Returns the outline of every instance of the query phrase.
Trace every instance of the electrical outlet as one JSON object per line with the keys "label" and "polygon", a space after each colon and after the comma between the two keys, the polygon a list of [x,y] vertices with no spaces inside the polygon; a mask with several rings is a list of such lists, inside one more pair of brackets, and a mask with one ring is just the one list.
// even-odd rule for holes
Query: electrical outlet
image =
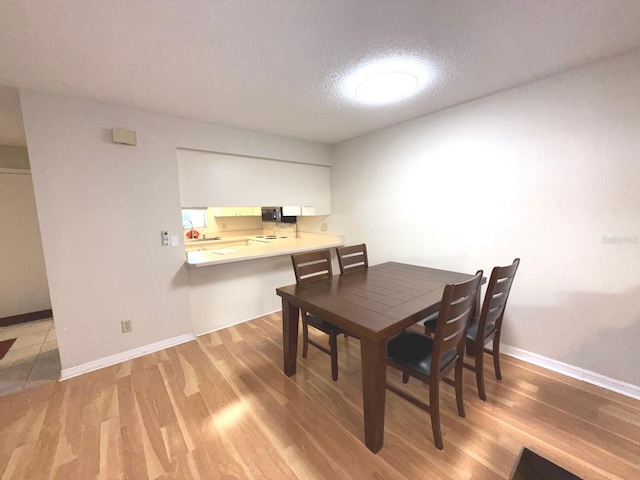
{"label": "electrical outlet", "polygon": [[127,333],[132,331],[132,321],[130,320],[123,320],[122,322],[121,320],[121,325],[122,333]]}

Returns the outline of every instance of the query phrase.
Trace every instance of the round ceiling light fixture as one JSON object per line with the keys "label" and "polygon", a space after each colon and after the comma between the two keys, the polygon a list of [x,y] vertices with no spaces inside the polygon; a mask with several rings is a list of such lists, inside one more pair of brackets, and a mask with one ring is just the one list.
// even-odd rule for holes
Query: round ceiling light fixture
{"label": "round ceiling light fixture", "polygon": [[361,82],[356,89],[356,95],[362,102],[373,104],[381,104],[393,102],[408,97],[415,91],[418,86],[418,79],[410,73],[404,72],[387,72],[374,75]]}
{"label": "round ceiling light fixture", "polygon": [[401,58],[386,59],[368,63],[358,68],[345,79],[342,86],[343,93],[350,99],[359,103],[370,105],[382,105],[401,101],[417,93],[432,82],[433,74],[425,62],[401,57]]}

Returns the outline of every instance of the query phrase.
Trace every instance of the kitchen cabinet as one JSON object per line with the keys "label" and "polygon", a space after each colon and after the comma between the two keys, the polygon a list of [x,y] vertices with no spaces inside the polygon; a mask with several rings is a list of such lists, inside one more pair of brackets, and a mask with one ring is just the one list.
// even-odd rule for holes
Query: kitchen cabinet
{"label": "kitchen cabinet", "polygon": [[315,206],[283,206],[283,216],[312,216],[319,215],[318,210]]}
{"label": "kitchen cabinet", "polygon": [[299,206],[284,206],[282,212],[283,216],[300,216],[301,214],[301,207]]}
{"label": "kitchen cabinet", "polygon": [[216,217],[223,217],[236,216],[236,212],[237,210],[236,208],[228,207],[217,207],[213,209],[213,215]]}
{"label": "kitchen cabinet", "polygon": [[261,216],[261,207],[214,207],[213,211],[213,215],[216,217],[245,216]]}
{"label": "kitchen cabinet", "polygon": [[327,166],[211,153],[179,149],[177,154],[181,201],[183,208],[213,205],[236,208],[243,206],[250,207],[254,205],[267,206],[305,206],[305,211],[301,211],[301,215],[310,214],[315,208],[315,215],[328,215],[330,211],[330,185],[331,167]]}
{"label": "kitchen cabinet", "polygon": [[301,216],[312,216],[319,215],[318,210],[315,206],[302,206],[301,209]]}

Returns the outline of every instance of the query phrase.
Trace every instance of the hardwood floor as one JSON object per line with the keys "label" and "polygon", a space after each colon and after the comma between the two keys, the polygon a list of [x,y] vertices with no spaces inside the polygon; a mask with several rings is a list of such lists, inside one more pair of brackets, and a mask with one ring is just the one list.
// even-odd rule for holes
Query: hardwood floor
{"label": "hardwood floor", "polygon": [[[428,414],[387,391],[385,445],[376,456],[363,444],[363,432],[359,341],[353,338],[339,340],[340,376],[338,383],[331,380],[329,357],[312,349],[307,360],[299,359],[298,374],[288,379],[282,372],[281,317],[275,314],[200,337],[195,341],[62,382],[0,398],[0,478],[4,479],[207,479],[230,478],[271,479],[507,479],[523,445],[585,479],[640,479],[640,402],[505,356],[501,357],[504,381],[498,383],[487,365],[487,403],[478,399],[474,375],[464,372],[466,420],[457,416],[453,388],[443,384],[441,406],[444,451],[438,451],[433,444]],[[415,394],[428,395],[427,389],[413,378],[408,386]],[[389,369],[389,378],[401,385],[399,372]]]}

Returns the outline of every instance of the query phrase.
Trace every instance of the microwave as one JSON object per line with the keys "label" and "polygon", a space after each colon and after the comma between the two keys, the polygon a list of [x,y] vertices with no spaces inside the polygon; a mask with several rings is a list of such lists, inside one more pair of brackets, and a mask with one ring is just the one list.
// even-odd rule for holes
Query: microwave
{"label": "microwave", "polygon": [[262,221],[284,223],[296,223],[297,217],[295,216],[287,216],[283,215],[283,207],[262,207]]}

